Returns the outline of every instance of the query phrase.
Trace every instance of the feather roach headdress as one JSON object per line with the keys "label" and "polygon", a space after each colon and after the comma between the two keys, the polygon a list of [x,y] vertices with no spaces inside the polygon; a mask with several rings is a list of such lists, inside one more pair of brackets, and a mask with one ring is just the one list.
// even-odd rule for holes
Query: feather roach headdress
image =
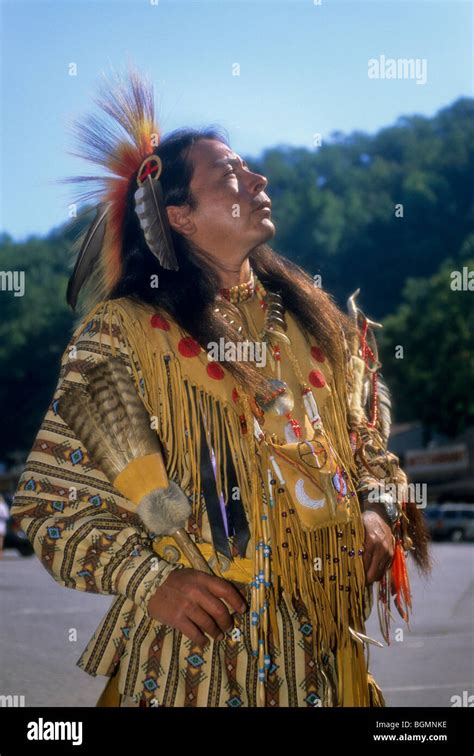
{"label": "feather roach headdress", "polygon": [[102,176],[77,176],[65,181],[83,186],[86,181],[93,187],[78,193],[78,200],[87,201],[91,199],[98,201],[95,218],[78,242],[79,250],[67,292],[67,302],[75,309],[80,290],[86,284],[94,290],[94,300],[106,299],[122,276],[124,221],[131,182],[135,181],[134,205],[148,248],[163,268],[177,270],[178,266],[160,183],[162,164],[160,158],[153,153],[161,140],[161,130],[155,120],[153,86],[135,71],[131,70],[123,76],[115,72],[112,77],[105,77],[95,101],[104,115],[89,115],[73,124],[78,147],[73,153],[105,169],[106,174]]}

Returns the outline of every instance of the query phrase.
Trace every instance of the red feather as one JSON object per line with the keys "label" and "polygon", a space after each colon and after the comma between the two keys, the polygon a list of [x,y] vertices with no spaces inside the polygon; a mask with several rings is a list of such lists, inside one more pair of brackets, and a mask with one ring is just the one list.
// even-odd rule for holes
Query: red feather
{"label": "red feather", "polygon": [[391,589],[395,604],[400,615],[408,623],[409,615],[408,611],[412,608],[410,587],[408,574],[406,566],[406,557],[401,540],[397,538],[395,544],[394,555],[391,568]]}
{"label": "red feather", "polygon": [[73,124],[78,146],[74,154],[105,169],[107,173],[102,176],[78,176],[66,179],[66,183],[91,184],[94,188],[77,193],[77,199],[84,201],[92,199],[110,204],[100,263],[100,280],[97,287],[101,296],[106,297],[120,279],[122,272],[122,243],[127,194],[131,181],[145,158],[150,155],[159,144],[161,132],[155,120],[153,86],[131,68],[125,75],[115,72],[109,77],[104,76],[104,81],[95,102],[103,112],[100,116],[89,115]]}

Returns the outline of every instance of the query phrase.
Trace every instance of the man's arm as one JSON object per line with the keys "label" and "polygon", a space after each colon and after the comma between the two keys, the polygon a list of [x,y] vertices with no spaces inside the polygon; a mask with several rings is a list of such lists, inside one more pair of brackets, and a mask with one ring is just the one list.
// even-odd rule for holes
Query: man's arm
{"label": "man's arm", "polygon": [[371,323],[355,305],[355,300],[352,296],[349,302],[354,319],[354,328],[348,332],[348,340],[344,339],[346,356],[348,392],[348,417],[357,475],[357,487],[366,534],[364,562],[368,584],[382,579],[394,556],[397,545],[404,550],[410,550],[421,571],[429,572],[430,563],[427,545],[428,539],[426,527],[422,517],[414,504],[409,501],[407,479],[396,456],[388,450],[391,416],[390,394],[379,373],[378,349],[373,329],[377,324]]}
{"label": "man's arm", "polygon": [[134,505],[120,495],[90,458],[87,451],[70,428],[57,413],[57,401],[67,388],[85,382],[84,373],[88,367],[111,355],[113,345],[131,372],[131,355],[123,338],[118,323],[99,308],[76,329],[63,356],[58,384],[28,458],[16,491],[12,513],[26,533],[42,563],[55,580],[65,587],[98,593],[123,595],[136,603],[147,614],[149,599],[170,572],[183,566],[170,564],[151,549],[151,540],[139,517],[134,512]]}
{"label": "man's arm", "polygon": [[74,334],[62,358],[59,382],[18,484],[12,513],[21,524],[42,563],[55,580],[65,587],[97,593],[124,595],[140,607],[147,616],[180,630],[201,646],[207,642],[204,632],[218,639],[234,625],[223,599],[236,611],[246,611],[244,598],[234,585],[225,579],[167,562],[153,551],[149,533],[136,512],[136,504],[122,496],[95,465],[88,452],[70,427],[57,413],[57,401],[67,389],[86,382],[86,370],[102,359],[118,353],[133,376],[136,370],[139,384],[142,379],[140,368],[124,338],[116,318],[99,308],[84,321]]}

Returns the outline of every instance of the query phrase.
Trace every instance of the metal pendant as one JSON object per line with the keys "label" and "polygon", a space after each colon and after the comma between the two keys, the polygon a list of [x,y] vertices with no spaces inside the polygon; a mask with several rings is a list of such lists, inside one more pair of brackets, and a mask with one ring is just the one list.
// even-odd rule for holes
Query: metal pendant
{"label": "metal pendant", "polygon": [[[275,292],[268,292],[266,299],[268,307],[266,315],[266,323],[265,330],[270,332],[277,331],[280,329],[285,332],[287,331],[287,325],[284,316],[285,309],[281,295]],[[285,340],[289,342],[287,338]]]}
{"label": "metal pendant", "polygon": [[294,397],[286,382],[276,379],[271,379],[270,382],[275,392],[278,391],[278,395],[272,398],[264,397],[260,395],[256,398],[257,405],[265,412],[278,415],[285,415],[290,412],[291,412],[294,406]]}

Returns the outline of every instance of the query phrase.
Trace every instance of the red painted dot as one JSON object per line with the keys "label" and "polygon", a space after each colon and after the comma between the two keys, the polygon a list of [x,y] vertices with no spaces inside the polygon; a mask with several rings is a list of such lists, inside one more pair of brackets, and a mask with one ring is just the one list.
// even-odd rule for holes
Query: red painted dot
{"label": "red painted dot", "polygon": [[239,400],[239,396],[238,392],[236,388],[234,388],[232,392],[232,399],[236,404]]}
{"label": "red painted dot", "polygon": [[318,388],[324,387],[326,383],[325,379],[322,373],[318,370],[312,370],[309,374],[309,380],[312,385]]}
{"label": "red painted dot", "polygon": [[214,362],[211,362],[207,365],[206,370],[207,374],[213,379],[220,380],[224,378],[224,371],[222,367],[218,363]]}
{"label": "red painted dot", "polygon": [[153,328],[158,328],[166,331],[170,331],[170,324],[168,320],[161,316],[156,314],[150,318],[150,323]]}
{"label": "red painted dot", "polygon": [[325,356],[323,352],[320,348],[316,346],[312,346],[311,349],[311,354],[314,359],[319,362],[324,362],[325,360]]}
{"label": "red painted dot", "polygon": [[198,355],[201,350],[201,346],[191,337],[183,337],[178,344],[178,349],[181,354],[186,357],[193,357]]}

